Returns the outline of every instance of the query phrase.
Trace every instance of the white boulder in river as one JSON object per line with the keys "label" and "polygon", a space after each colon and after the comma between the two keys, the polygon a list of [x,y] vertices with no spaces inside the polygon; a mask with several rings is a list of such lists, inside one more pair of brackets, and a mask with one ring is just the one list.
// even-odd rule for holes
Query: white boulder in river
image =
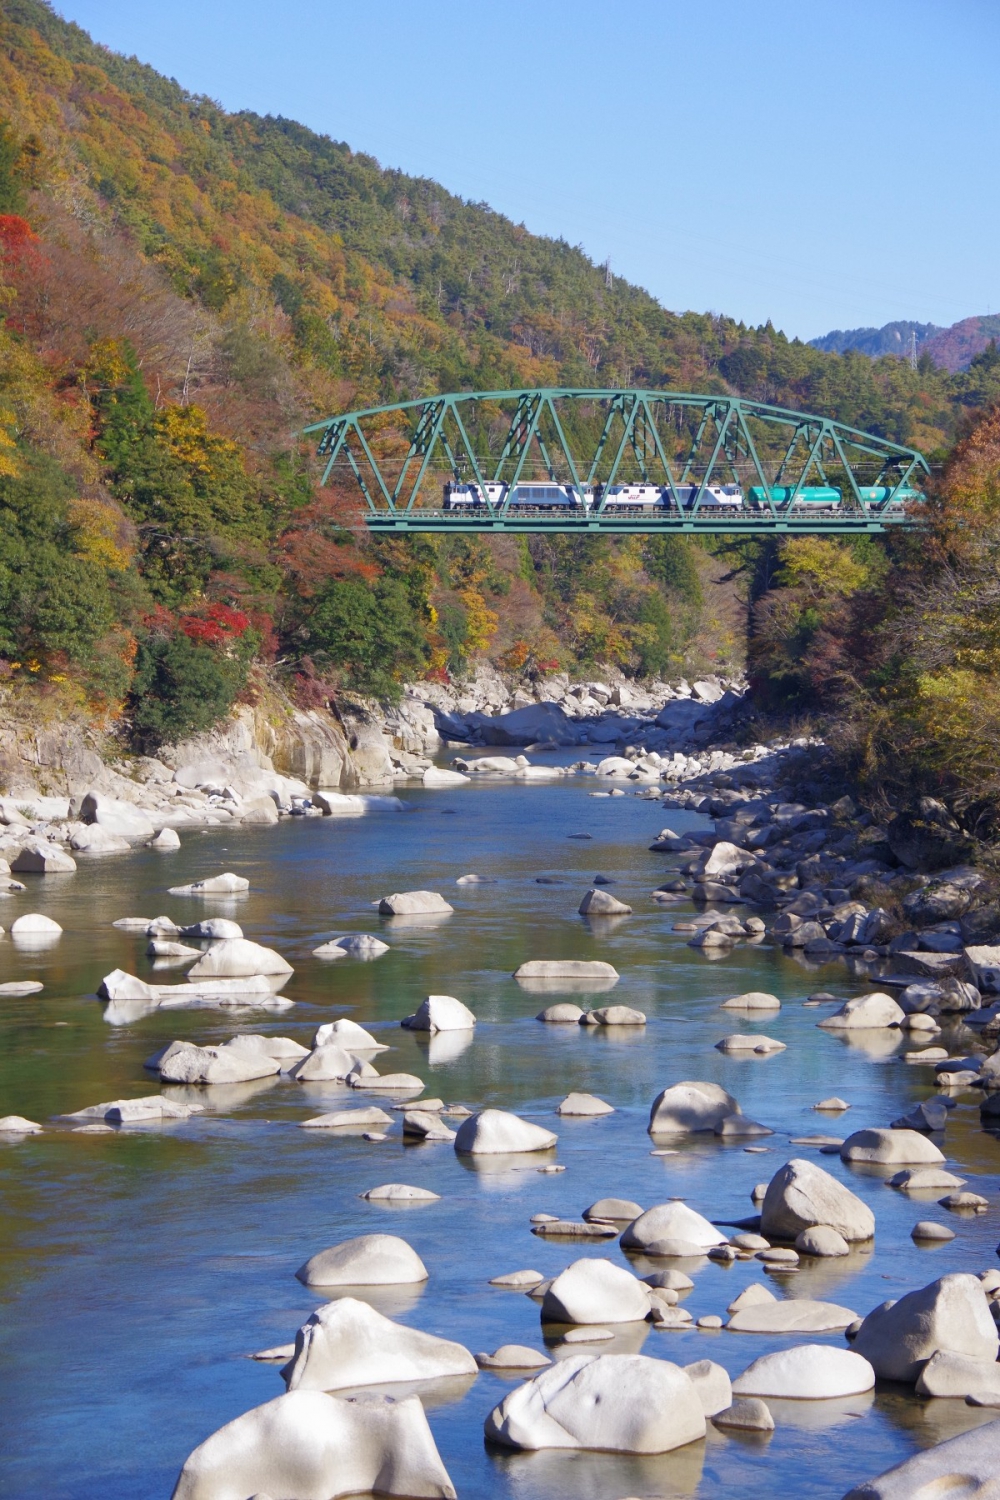
{"label": "white boulder in river", "polygon": [[340,1018],[335,1021],[322,1024],[318,1027],[313,1040],[314,1047],[318,1048],[332,1044],[338,1045],[355,1053],[390,1050],[386,1045],[380,1042],[362,1026],[348,1018]]}
{"label": "white boulder in river", "polygon": [[169,895],[206,895],[243,893],[249,889],[249,879],[235,875],[231,871],[216,876],[210,877],[179,887],[169,888]]}
{"label": "white boulder in river", "polygon": [[643,1026],[647,1023],[645,1014],[633,1008],[621,1005],[613,1005],[595,1009],[581,1014],[579,1025],[596,1027],[607,1026]]}
{"label": "white boulder in river", "polygon": [[234,1036],[223,1046],[227,1049],[262,1053],[280,1062],[282,1071],[289,1071],[295,1062],[309,1055],[309,1049],[289,1038],[269,1035],[249,1033],[241,1033]]}
{"label": "white boulder in river", "polygon": [[777,997],[765,992],[747,992],[724,1002],[721,1008],[729,1010],[748,1011],[776,1011],[781,1009],[781,1002]]}
{"label": "white boulder in river", "polygon": [[655,1206],[642,1214],[626,1227],[620,1238],[621,1247],[654,1255],[701,1256],[711,1247],[725,1243],[726,1237],[704,1217],[683,1202],[671,1202]]}
{"label": "white boulder in river", "polygon": [[12,937],[16,938],[20,936],[58,936],[63,930],[58,923],[44,914],[32,913],[26,913],[16,918],[12,924],[10,931]]}
{"label": "white boulder in river", "polygon": [[381,898],[378,905],[379,914],[389,916],[416,915],[429,915],[445,913],[451,913],[454,909],[439,893],[421,890],[408,892],[397,893]]}
{"label": "white boulder in river", "polygon": [[369,1234],[345,1241],[313,1256],[296,1273],[296,1278],[309,1288],[320,1287],[417,1284],[428,1279],[428,1272],[421,1259],[408,1243],[399,1237],[382,1234]]}
{"label": "white boulder in river", "polygon": [[829,1226],[851,1243],[870,1240],[876,1231],[873,1211],[843,1184],[813,1162],[805,1159],[793,1159],[778,1169],[768,1185],[761,1211],[761,1232],[766,1238],[794,1240],[801,1232],[819,1225]]}
{"label": "white boulder in river", "polygon": [[276,951],[262,946],[244,938],[227,938],[215,942],[188,971],[188,979],[198,979],[210,977],[248,977],[254,975],[290,975],[293,971],[291,965]]}
{"label": "white boulder in river", "polygon": [[456,1133],[455,1150],[460,1153],[478,1155],[498,1155],[512,1153],[525,1153],[546,1150],[556,1145],[558,1139],[557,1134],[507,1111],[489,1108],[472,1115],[463,1122]]}
{"label": "white boulder in river", "polygon": [[839,1305],[802,1297],[793,1297],[786,1300],[748,1301],[731,1314],[727,1327],[731,1331],[739,1333],[762,1334],[819,1333],[845,1330],[858,1320],[855,1311]]}
{"label": "white boulder in river", "polygon": [[868,1128],[854,1132],[843,1143],[840,1149],[840,1156],[843,1161],[883,1165],[924,1164],[938,1164],[944,1162],[944,1156],[937,1146],[922,1133],[910,1129]]}
{"label": "white boulder in river", "polygon": [[939,1349],[924,1366],[916,1383],[916,1393],[923,1396],[953,1398],[964,1398],[970,1395],[981,1397],[988,1396],[1000,1404],[1000,1365],[996,1360],[980,1359]]}
{"label": "white boulder in river", "polygon": [[556,1108],[556,1113],[561,1116],[580,1117],[599,1117],[615,1112],[613,1106],[594,1095],[571,1091]]}
{"label": "white boulder in river", "polygon": [[295,1066],[292,1075],[301,1083],[314,1082],[345,1081],[351,1076],[358,1064],[358,1058],[353,1054],[333,1041],[317,1047]]}
{"label": "white boulder in river", "polygon": [[892,997],[879,991],[871,994],[849,1000],[837,1011],[818,1023],[820,1028],[835,1031],[879,1029],[897,1026],[905,1019],[905,1013]]}
{"label": "white boulder in river", "polygon": [[161,1081],[174,1083],[203,1084],[244,1082],[275,1075],[281,1071],[280,1060],[272,1058],[262,1051],[225,1045],[204,1047],[180,1041],[171,1044],[160,1058],[159,1069]]}
{"label": "white boulder in river", "polygon": [[379,1185],[360,1194],[361,1198],[371,1202],[383,1202],[395,1204],[413,1204],[440,1201],[440,1195],[429,1190],[405,1184],[389,1183]]}
{"label": "white boulder in river", "polygon": [[241,926],[232,920],[218,917],[212,917],[181,927],[179,931],[181,936],[198,938],[215,939],[241,938],[244,936]]}
{"label": "white boulder in river", "polygon": [[58,844],[50,843],[43,839],[36,839],[22,846],[11,864],[11,870],[14,874],[29,873],[47,874],[52,873],[72,873],[78,868],[72,856]]}
{"label": "white boulder in river", "polygon": [[422,782],[425,787],[434,788],[455,787],[469,783],[470,778],[460,772],[430,765],[423,773]]}
{"label": "white boulder in river", "polygon": [[879,1378],[914,1384],[926,1362],[939,1350],[995,1362],[1000,1342],[983,1285],[975,1275],[958,1273],[945,1276],[927,1286],[876,1307],[863,1321],[853,1343],[854,1350],[869,1360]]}
{"label": "white boulder in river", "polygon": [[514,979],[542,979],[617,980],[620,976],[612,964],[601,961],[566,960],[537,960],[524,962],[514,973]]}
{"label": "white boulder in river", "polygon": [[842,1500],[978,1500],[990,1500],[997,1493],[996,1484],[1000,1468],[1000,1421],[993,1421],[920,1452],[876,1478],[852,1488]]}
{"label": "white boulder in river", "polygon": [[44,1128],[38,1123],[18,1115],[8,1115],[0,1118],[0,1134],[15,1135],[22,1135],[42,1133]]}
{"label": "white boulder in river", "polygon": [[652,1105],[648,1129],[649,1135],[668,1134],[683,1134],[714,1130],[729,1115],[742,1113],[737,1101],[717,1084],[698,1081],[684,1081],[667,1088],[658,1095]]}
{"label": "white boulder in river", "polygon": [[458,1031],[474,1029],[476,1018],[472,1011],[456,998],[445,995],[429,995],[420,1005],[415,1013],[403,1019],[401,1025],[410,1030],[434,1033],[442,1031]]}
{"label": "white boulder in river", "polygon": [[581,1007],[572,1003],[562,1002],[548,1007],[538,1014],[535,1019],[548,1024],[579,1024],[585,1014]]}
{"label": "white boulder in river", "polygon": [[732,1384],[734,1395],[795,1399],[829,1399],[862,1393],[872,1389],[875,1383],[875,1372],[868,1361],[855,1352],[827,1345],[805,1344],[763,1355],[752,1363]]}
{"label": "white boulder in river", "polygon": [[132,846],[128,839],[109,831],[97,824],[91,825],[83,825],[78,827],[70,840],[70,846],[74,851],[94,855],[114,854],[129,851]]}
{"label": "white boulder in river", "polygon": [[371,934],[349,934],[325,944],[313,951],[314,956],[331,957],[341,955],[364,960],[374,960],[389,951],[389,945]]}
{"label": "white boulder in river", "polygon": [[706,1419],[695,1385],[683,1369],[666,1361],[637,1355],[578,1355],[561,1361],[509,1393],[486,1419],[485,1434],[493,1442],[516,1449],[582,1449],[644,1454],[664,1453],[705,1436]]}
{"label": "white boulder in river", "polygon": [[425,1380],[476,1373],[478,1367],[471,1353],[460,1344],[392,1322],[365,1302],[347,1296],[317,1309],[296,1334],[294,1357],[282,1372],[289,1390],[336,1390],[351,1387]]}
{"label": "white boulder in river", "polygon": [[173,827],[165,826],[151,838],[146,841],[146,847],[161,851],[175,851],[180,849],[181,845],[180,837]]}
{"label": "white boulder in river", "polygon": [[579,915],[602,916],[623,915],[632,914],[632,908],[601,888],[592,888],[587,891],[578,909]]}
{"label": "white boulder in river", "polygon": [[338,944],[334,942],[329,942],[323,944],[311,951],[313,956],[329,960],[338,960],[348,956],[347,952]]}
{"label": "white boulder in river", "polygon": [[728,1408],[732,1401],[732,1389],[729,1375],[724,1367],[708,1359],[704,1359],[682,1367],[693,1383],[706,1417],[711,1417]]}
{"label": "white boulder in river", "polygon": [[252,1409],[216,1431],[187,1457],[171,1500],[247,1500],[251,1496],[293,1497],[297,1500],[336,1500],[343,1496],[372,1493],[421,1500],[455,1500],[456,1491],[442,1463],[418,1396],[398,1401],[373,1395],[346,1400],[317,1391],[293,1391]]}
{"label": "white boulder in river", "polygon": [[593,1325],[625,1323],[646,1320],[650,1309],[649,1289],[630,1272],[604,1258],[585,1258],[573,1263],[553,1280],[546,1291],[541,1305],[541,1321]]}

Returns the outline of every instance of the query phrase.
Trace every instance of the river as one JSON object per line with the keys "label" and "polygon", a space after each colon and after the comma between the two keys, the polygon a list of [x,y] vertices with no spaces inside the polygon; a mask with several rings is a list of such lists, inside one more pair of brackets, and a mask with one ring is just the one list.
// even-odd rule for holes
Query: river
{"label": "river", "polygon": [[[188,833],[180,851],[81,862],[76,876],[38,878],[0,910],[4,927],[23,910],[49,913],[65,930],[53,947],[32,954],[0,941],[0,981],[39,977],[41,995],[1,999],[0,1110],[42,1121],[45,1134],[0,1144],[2,1368],[0,1495],[51,1500],[166,1500],[185,1455],[217,1426],[284,1390],[275,1366],[246,1358],[255,1349],[287,1342],[320,1300],[293,1273],[315,1251],[362,1232],[402,1233],[431,1271],[423,1290],[371,1294],[385,1313],[480,1351],[511,1341],[543,1348],[537,1301],[487,1285],[489,1277],[529,1266],[549,1276],[583,1254],[623,1259],[617,1246],[548,1242],[529,1233],[535,1211],[571,1218],[605,1194],[653,1204],[678,1195],[715,1220],[753,1213],[750,1191],[793,1155],[812,1156],[869,1202],[877,1217],[875,1249],[767,1281],[779,1295],[821,1297],[864,1312],[946,1272],[996,1265],[997,1211],[965,1219],[907,1197],[789,1137],[886,1124],[929,1092],[929,1071],[901,1064],[898,1032],[851,1044],[815,1028],[824,1012],[800,1003],[815,989],[847,997],[868,989],[839,963],[807,966],[766,945],[745,944],[712,962],[670,929],[690,907],[659,908],[649,898],[665,867],[645,846],[661,827],[708,827],[707,819],[636,798],[591,799],[592,779],[529,785],[487,781],[446,791],[405,790],[406,811],[352,819],[285,820],[275,829]],[[584,1453],[500,1454],[483,1446],[483,1420],[511,1383],[487,1373],[428,1400],[431,1430],[462,1500],[620,1500],[624,1496],[737,1498],[784,1493],[830,1500],[911,1453],[996,1415],[890,1388],[844,1402],[774,1402],[774,1434],[721,1434],[659,1458]],[[208,1110],[182,1125],[79,1135],[51,1118],[99,1101],[157,1090],[142,1060],[175,1036],[206,1043],[249,1029],[310,1041],[316,1024],[343,1014],[367,1025],[394,1049],[376,1059],[380,1071],[415,1071],[444,1100],[511,1108],[558,1130],[561,1174],[539,1175],[529,1156],[518,1170],[475,1167],[446,1144],[403,1145],[397,1128],[383,1144],[296,1129],[299,1122],[346,1099],[341,1087],[281,1080],[207,1090]],[[249,938],[279,949],[294,965],[288,1012],[169,1011],[110,1027],[93,991],[113,967],[150,977],[145,938],[110,925],[121,916],[163,914],[180,923],[208,913],[235,917]],[[558,996],[533,995],[510,977],[524,959],[606,958],[622,973],[612,998],[647,1013],[646,1027],[620,1035],[536,1023],[535,1012]],[[717,1080],[775,1132],[761,1154],[696,1136],[671,1156],[651,1156],[646,1124],[653,1096],[679,1079]],[[637,1351],[682,1363],[711,1357],[736,1374],[761,1353],[803,1340],[634,1326],[592,1352]],[[948,1164],[996,1202],[997,1142],[981,1132],[973,1095],[963,1095],[948,1124]],[[479,1017],[473,1040],[462,1050],[400,1030],[397,1022],[431,992],[457,995]],[[699,1262],[684,1306],[695,1315],[720,1313],[745,1284],[763,1278],[759,1262]],[[388,891],[439,889],[456,908],[439,926],[380,920],[371,903]],[[310,952],[327,937],[369,930],[392,947],[378,961],[325,963]],[[249,894],[208,903],[166,895],[166,887],[223,870],[249,876]],[[575,909],[598,872],[635,915],[590,927]],[[441,1201],[395,1211],[359,1199],[364,1189],[393,1180],[434,1189]],[[782,1054],[742,1059],[713,1050],[722,1035],[760,1029],[788,1044]],[[762,988],[783,1000],[781,1013],[746,1023],[717,1008],[727,996]],[[553,1108],[570,1089],[592,1091],[616,1106],[612,1116],[557,1121]],[[934,1249],[915,1247],[909,1231],[922,1216],[948,1221],[958,1238]],[[854,1106],[836,1125],[810,1106],[834,1092]],[[455,887],[472,870],[497,883]]]}

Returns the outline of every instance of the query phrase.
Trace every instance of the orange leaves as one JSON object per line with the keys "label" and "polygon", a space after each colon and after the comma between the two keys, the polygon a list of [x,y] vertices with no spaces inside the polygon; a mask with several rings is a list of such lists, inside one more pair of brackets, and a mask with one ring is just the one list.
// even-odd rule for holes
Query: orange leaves
{"label": "orange leaves", "polygon": [[519,672],[527,663],[531,654],[531,648],[528,642],[522,638],[518,638],[499,658],[499,664],[505,670],[512,672]]}
{"label": "orange leaves", "polygon": [[381,570],[367,552],[367,538],[352,531],[360,525],[356,504],[337,490],[321,490],[313,503],[299,510],[276,544],[276,559],[294,584],[295,591],[306,598],[312,597],[332,579],[340,580],[351,578],[369,582],[380,576]]}
{"label": "orange leaves", "polygon": [[0,217],[0,259],[6,268],[10,268],[21,263],[25,258],[37,255],[38,238],[27,221],[18,215],[3,213]]}

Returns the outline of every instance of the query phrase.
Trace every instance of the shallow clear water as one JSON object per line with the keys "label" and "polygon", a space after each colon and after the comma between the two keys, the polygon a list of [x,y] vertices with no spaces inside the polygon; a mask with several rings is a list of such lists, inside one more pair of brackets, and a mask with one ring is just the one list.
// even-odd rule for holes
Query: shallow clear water
{"label": "shallow clear water", "polygon": [[[313,1252],[353,1235],[378,1230],[404,1234],[431,1270],[425,1288],[371,1296],[385,1313],[478,1350],[513,1341],[543,1347],[537,1302],[487,1285],[490,1276],[529,1266],[549,1275],[583,1254],[623,1259],[617,1246],[548,1242],[530,1234],[529,1215],[541,1210],[573,1218],[600,1195],[627,1196],[647,1206],[677,1195],[713,1219],[751,1214],[750,1190],[792,1155],[816,1155],[787,1138],[886,1123],[928,1093],[929,1072],[896,1062],[896,1041],[848,1044],[815,1028],[824,1013],[800,1003],[817,988],[846,997],[866,988],[838,964],[808,967],[766,947],[743,946],[710,962],[670,928],[687,907],[660,909],[648,899],[665,866],[645,847],[659,828],[703,826],[706,820],[633,798],[590,799],[593,782],[572,780],[550,786],[474,785],[454,791],[406,791],[409,812],[349,820],[295,820],[267,830],[187,835],[181,852],[88,862],[72,877],[38,879],[0,910],[4,927],[24,910],[49,912],[65,929],[55,947],[31,954],[0,941],[0,981],[36,976],[46,983],[41,996],[0,1000],[0,1111],[41,1119],[108,1099],[156,1090],[142,1060],[173,1036],[209,1043],[249,1029],[309,1040],[317,1023],[344,1013],[378,1031],[394,1050],[379,1056],[379,1071],[416,1071],[445,1100],[512,1108],[558,1129],[561,1175],[538,1175],[531,1158],[482,1169],[443,1145],[337,1139],[295,1128],[302,1119],[359,1097],[335,1085],[300,1085],[285,1079],[209,1090],[209,1111],[184,1125],[84,1136],[62,1128],[0,1147],[0,1400],[0,1494],[61,1500],[167,1497],[188,1451],[223,1422],[284,1390],[276,1367],[247,1360],[250,1351],[288,1341],[319,1301],[293,1275]],[[957,1401],[918,1401],[899,1388],[840,1403],[774,1403],[777,1429],[770,1437],[717,1434],[674,1454],[641,1460],[594,1454],[499,1455],[483,1446],[482,1421],[510,1384],[484,1375],[428,1399],[430,1426],[462,1500],[619,1500],[623,1496],[741,1497],[749,1492],[832,1498],[923,1446],[992,1418]],[[249,937],[282,950],[297,968],[284,993],[297,1003],[287,1012],[164,1011],[112,1028],[92,993],[113,966],[150,977],[144,937],[113,929],[117,916],[168,914],[181,923],[206,913],[235,916]],[[946,1272],[996,1265],[997,1212],[968,1220],[905,1197],[829,1156],[816,1158],[873,1205],[878,1225],[874,1250],[767,1281],[777,1293],[834,1300],[860,1312]],[[509,976],[524,959],[607,958],[623,975],[609,998],[643,1009],[645,1029],[621,1036],[538,1024],[532,1017],[555,997],[528,993]],[[685,1077],[719,1081],[775,1133],[764,1155],[697,1137],[670,1157],[652,1157],[645,1126],[652,1097]],[[638,1351],[683,1363],[710,1356],[736,1374],[761,1353],[800,1340],[638,1327],[593,1352]],[[995,1138],[980,1132],[974,1095],[963,1095],[948,1124],[948,1162],[995,1202],[1000,1158]],[[473,1041],[458,1054],[420,1040],[396,1024],[430,991],[458,995],[480,1018]],[[694,1316],[718,1312],[763,1269],[755,1261],[724,1268],[704,1260],[684,1304]],[[457,910],[439,926],[382,921],[369,904],[390,890],[441,889]],[[166,887],[224,869],[250,876],[248,896],[202,903],[166,896]],[[382,932],[392,951],[374,963],[312,959],[319,941],[350,931]],[[575,909],[596,872],[636,909],[632,918],[588,926]],[[431,1187],[442,1201],[395,1211],[359,1200],[358,1193],[387,1180]],[[768,1059],[723,1057],[712,1043],[738,1029],[768,1032],[789,1046]],[[781,1014],[745,1023],[717,1009],[722,999],[753,987],[781,996]],[[617,1109],[602,1120],[556,1120],[551,1111],[570,1088],[598,1093]],[[933,1251],[914,1247],[909,1230],[922,1216],[949,1222],[958,1239]],[[834,1091],[854,1105],[841,1124],[810,1107]],[[455,887],[468,870],[498,878],[495,885]]]}

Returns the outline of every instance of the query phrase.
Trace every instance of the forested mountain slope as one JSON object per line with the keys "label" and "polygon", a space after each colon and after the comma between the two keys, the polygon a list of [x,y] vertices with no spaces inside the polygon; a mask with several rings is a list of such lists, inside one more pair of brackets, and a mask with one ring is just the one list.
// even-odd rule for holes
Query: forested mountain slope
{"label": "forested mountain slope", "polygon": [[320,702],[344,685],[390,695],[408,674],[455,672],[483,652],[512,667],[618,665],[634,673],[662,673],[740,651],[716,630],[712,581],[726,566],[690,543],[632,540],[540,539],[372,541],[352,526],[351,497],[320,489],[309,453],[292,435],[310,419],[342,409],[450,389],[561,383],[727,390],[831,415],[929,451],[944,449],[964,417],[1000,392],[1000,373],[984,354],[963,376],[850,353],[840,357],[724,317],[667,311],[641,289],[605,277],[578,248],[531,234],[481,204],[465,203],[431,181],[408,177],[288,120],[226,113],[137,61],[109,53],[39,0],[0,0],[0,690],[10,703],[31,695],[122,718],[139,744],[205,724],[245,692],[268,661],[306,703]]}

